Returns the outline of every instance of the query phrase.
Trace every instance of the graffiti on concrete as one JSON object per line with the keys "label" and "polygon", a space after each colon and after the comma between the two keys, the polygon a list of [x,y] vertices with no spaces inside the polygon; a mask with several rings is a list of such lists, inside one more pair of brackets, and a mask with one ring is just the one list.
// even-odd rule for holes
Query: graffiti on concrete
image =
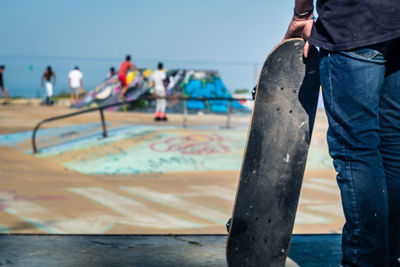
{"label": "graffiti on concrete", "polygon": [[[36,141],[41,150],[49,147],[53,147],[61,145],[68,145],[69,142],[75,142],[83,137],[87,138],[88,137],[97,137],[101,136],[102,132],[102,127],[100,123],[88,123],[84,124],[80,124],[69,126],[40,129],[37,133]],[[25,131],[16,133],[0,135],[0,146],[3,145],[12,147],[17,148],[21,148],[26,147],[27,144],[31,145],[32,131]]]}
{"label": "graffiti on concrete", "polygon": [[[188,71],[183,84],[183,90],[184,94],[191,97],[219,98],[232,98],[232,95],[223,83],[220,77],[214,72],[192,72]],[[188,101],[187,107],[190,109],[209,110],[213,112],[221,112],[226,113],[228,110],[228,101],[220,100],[210,100],[206,102],[200,101]],[[232,101],[232,108],[234,109],[245,110],[249,111],[250,109],[237,101]]]}
{"label": "graffiti on concrete", "polygon": [[[205,206],[200,204],[191,202],[191,201],[173,194],[164,193],[157,191],[152,190],[142,187],[121,187],[121,189],[135,196],[147,199],[161,205],[163,205],[177,209],[181,212],[186,212],[194,216],[222,225],[226,223],[226,219],[230,217],[230,213],[226,211],[224,212],[219,211],[214,208]],[[232,190],[232,196],[234,193]]]}
{"label": "graffiti on concrete", "polygon": [[[93,187],[80,187],[68,188],[64,191],[68,196],[47,195],[41,200],[42,195],[38,196],[27,196],[14,190],[0,190],[0,215],[8,214],[18,218],[25,223],[22,228],[29,232],[32,228],[44,233],[63,234],[95,233],[99,234],[110,233],[118,229],[117,225],[135,227],[131,229],[158,229],[164,231],[174,231],[174,229],[193,229],[197,231],[210,227],[218,227],[223,231],[226,219],[230,217],[231,209],[235,195],[235,185],[197,184],[199,185],[187,185],[179,189],[156,189],[150,186],[125,186],[117,185],[111,188]],[[304,189],[318,192],[323,192],[328,196],[324,199],[313,199],[301,197],[298,212],[296,216],[296,227],[303,225],[325,225],[335,223],[343,220],[343,213],[339,204],[340,193],[333,179],[315,177],[304,180]],[[82,209],[83,214],[65,216],[61,210],[54,211],[46,207],[47,201],[68,201],[77,197],[81,203],[94,203],[98,206],[96,211]],[[0,226],[0,232],[5,233],[15,232],[17,226],[3,222]],[[121,191],[127,193],[121,195]]]}
{"label": "graffiti on concrete", "polygon": [[[116,103],[119,101],[119,95],[122,89],[120,81],[117,75],[106,79],[101,82],[92,90],[87,92],[79,101],[76,106],[80,108],[85,107],[89,107],[95,105],[102,105]],[[126,100],[134,100],[149,91],[150,86],[149,77],[152,71],[148,69],[144,70],[142,69],[137,71],[128,73],[127,78],[128,90],[126,94]],[[122,107],[114,107],[116,108],[111,108],[111,110],[118,110]]]}
{"label": "graffiti on concrete", "polygon": [[170,215],[163,212],[157,211],[137,200],[127,197],[99,188],[71,188],[70,191],[79,194],[107,207],[124,217],[117,220],[126,224],[163,229],[190,228],[196,228],[205,227],[205,224],[200,224],[179,218],[179,217]]}
{"label": "graffiti on concrete", "polygon": [[[185,69],[173,69],[166,71],[168,87],[168,94],[171,96],[183,96],[209,98],[213,98],[217,97],[224,98],[232,98],[231,92],[227,89],[216,71],[189,70]],[[102,105],[116,103],[119,101],[119,95],[121,90],[121,86],[117,76],[114,76],[99,83],[94,89],[90,91],[81,99],[77,105],[79,107],[89,107],[93,105]],[[126,94],[126,100],[135,100],[142,96],[151,95],[154,89],[151,79],[152,69],[141,69],[137,71],[128,73],[127,77],[128,87]],[[190,110],[199,110],[219,113],[228,111],[228,101],[220,100],[211,100],[209,101],[187,101],[187,108]],[[169,101],[167,109],[170,112],[183,112],[183,104],[179,101]],[[237,101],[232,101],[232,106],[233,110],[250,113],[251,105],[244,105]],[[154,109],[152,101],[147,109]],[[116,107],[112,110],[120,109],[120,107]]]}
{"label": "graffiti on concrete", "polygon": [[[158,128],[160,129],[155,129],[150,133],[147,131],[133,135],[129,138],[110,144],[98,146],[98,141],[94,139],[90,149],[82,149],[76,153],[72,153],[68,160],[62,164],[69,168],[87,174],[116,174],[149,173],[179,172],[194,171],[219,170],[237,170],[241,167],[242,153],[244,146],[245,132],[239,130],[221,131],[217,133],[213,130],[204,130],[198,131],[190,130]],[[65,158],[67,153],[63,152],[63,157]]]}
{"label": "graffiti on concrete", "polygon": [[[221,154],[225,154],[229,153],[229,146],[223,143],[228,141],[224,139],[224,138],[216,133],[210,133],[209,135],[205,134],[199,134],[189,135],[178,137],[174,137],[168,138],[164,140],[155,142],[150,144],[150,149],[157,152],[173,152],[177,151],[185,155],[202,155]],[[229,139],[228,142],[234,141]]]}
{"label": "graffiti on concrete", "polygon": [[[246,129],[223,129],[211,128],[192,129],[164,126],[147,126],[141,125],[117,127],[110,127],[108,131],[109,137],[105,139],[101,137],[101,126],[97,123],[92,123],[72,126],[44,129],[39,135],[40,152],[36,157],[46,158],[50,157],[66,167],[85,174],[159,174],[167,172],[203,171],[212,170],[240,170],[246,138]],[[325,140],[325,133],[316,129],[313,135],[306,168],[310,170],[328,170],[333,168]],[[30,142],[31,132],[23,132],[14,134],[0,135],[0,144],[19,148],[31,154]]]}
{"label": "graffiti on concrete", "polygon": [[[66,197],[62,195],[38,195],[30,196],[19,193],[15,190],[8,190],[0,189],[0,193],[7,193],[12,195],[11,201],[16,201],[27,200],[31,201],[50,200],[62,200],[66,199]],[[1,207],[0,205],[0,209],[6,207],[3,203]]]}
{"label": "graffiti on concrete", "polygon": [[[0,224],[0,233],[6,233],[23,229],[29,232],[29,229],[35,229],[45,233],[59,234],[100,233],[106,233],[112,231],[114,225],[118,224],[148,229],[158,229],[162,230],[177,229],[197,229],[212,226],[219,226],[223,228],[230,211],[221,211],[203,204],[195,204],[188,200],[186,195],[182,197],[178,194],[157,192],[140,187],[136,189],[133,187],[121,187],[120,189],[130,193],[132,197],[127,197],[106,189],[99,187],[85,187],[81,188],[69,188],[68,192],[83,198],[82,201],[92,201],[104,207],[106,211],[94,213],[87,212],[86,214],[71,218],[63,215],[58,212],[51,211],[42,205],[34,202],[36,198],[30,198],[24,199],[20,198],[14,199],[18,194],[14,191],[4,190],[0,190],[0,200],[3,206],[0,211],[18,218],[26,223],[21,229],[17,229],[12,225],[4,225]],[[158,194],[158,199],[162,198],[166,200],[171,204],[176,204],[175,208],[180,211],[174,213],[162,212],[159,208],[155,209],[153,205],[148,205],[143,199],[150,198],[154,194]],[[202,218],[202,221],[195,218],[189,219],[185,213],[189,214],[193,213],[194,207],[199,211],[194,217]],[[231,190],[229,193],[233,195],[235,191]],[[192,209],[185,209],[190,206]],[[138,196],[138,192],[143,192]]]}

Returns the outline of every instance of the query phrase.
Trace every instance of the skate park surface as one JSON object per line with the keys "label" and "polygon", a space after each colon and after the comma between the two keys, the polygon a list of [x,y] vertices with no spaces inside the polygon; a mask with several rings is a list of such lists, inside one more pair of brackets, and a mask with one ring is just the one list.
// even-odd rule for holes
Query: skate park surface
{"label": "skate park surface", "polygon": [[[84,234],[109,235],[121,234],[120,238],[127,235],[157,235],[149,245],[166,239],[197,248],[203,248],[195,243],[216,242],[218,249],[222,251],[226,232],[225,224],[231,215],[250,116],[246,115],[232,115],[230,129],[225,128],[226,115],[189,115],[187,127],[182,127],[182,114],[169,114],[168,122],[153,122],[152,115],[135,112],[105,112],[109,138],[102,138],[99,113],[95,112],[49,123],[39,130],[37,140],[39,151],[36,155],[32,154],[31,138],[32,130],[39,121],[50,117],[72,112],[67,107],[28,106],[11,106],[0,107],[0,177],[0,223],[1,243],[10,239],[7,234],[17,234],[10,244],[11,248],[24,241],[25,233],[33,240],[40,234],[54,234],[47,236],[51,242],[56,242],[59,234]],[[313,235],[313,238],[331,236],[332,251],[340,251],[339,234],[344,222],[339,193],[335,179],[336,174],[329,156],[325,139],[327,123],[323,110],[318,110],[294,231],[298,236],[293,239],[293,245],[301,243],[302,237],[307,237],[311,234],[334,234],[330,235]],[[97,248],[113,247],[114,241],[97,240],[91,244]],[[69,236],[67,240],[76,241],[81,236]],[[299,264],[302,260],[295,259],[300,254],[289,257]],[[10,255],[0,254],[0,263]],[[203,262],[187,266],[201,266],[208,265]],[[334,262],[338,262],[338,254],[334,254]],[[154,263],[145,266],[165,266]],[[137,246],[145,246],[139,240]],[[210,266],[221,266],[216,262]],[[127,244],[128,249],[136,246]],[[119,266],[111,264],[105,266]]]}

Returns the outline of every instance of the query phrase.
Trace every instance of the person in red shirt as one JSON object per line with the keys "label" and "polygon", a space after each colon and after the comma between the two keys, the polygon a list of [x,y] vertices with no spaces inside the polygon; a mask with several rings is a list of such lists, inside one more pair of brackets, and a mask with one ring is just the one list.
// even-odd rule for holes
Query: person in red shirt
{"label": "person in red shirt", "polygon": [[122,90],[119,97],[120,99],[124,99],[125,98],[125,94],[128,88],[128,84],[126,82],[126,77],[128,70],[132,70],[135,71],[138,69],[130,62],[131,58],[130,55],[127,55],[125,61],[121,63],[118,74],[118,76],[120,80],[122,88]]}

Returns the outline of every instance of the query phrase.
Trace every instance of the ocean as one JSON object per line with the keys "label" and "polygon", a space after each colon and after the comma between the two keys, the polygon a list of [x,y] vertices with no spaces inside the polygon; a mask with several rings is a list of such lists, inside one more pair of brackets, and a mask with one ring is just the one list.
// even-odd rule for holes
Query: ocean
{"label": "ocean", "polygon": [[[0,55],[0,65],[5,65],[6,69],[3,75],[5,85],[9,92],[9,97],[40,98],[45,97],[45,89],[40,86],[41,78],[47,66],[51,65],[56,75],[56,85],[54,88],[54,95],[64,93],[69,94],[68,83],[68,73],[77,65],[83,74],[83,83],[86,91],[91,90],[106,77],[111,66],[118,70],[120,64],[124,57],[120,59],[114,58],[78,58],[33,56],[11,55]],[[163,62],[166,69],[182,68],[214,70],[218,71],[226,87],[233,92],[237,89],[250,89],[255,85],[257,73],[261,65],[245,63],[213,62],[167,60]],[[158,61],[154,60],[136,60],[133,57],[132,61],[139,68],[153,68],[157,65]]]}

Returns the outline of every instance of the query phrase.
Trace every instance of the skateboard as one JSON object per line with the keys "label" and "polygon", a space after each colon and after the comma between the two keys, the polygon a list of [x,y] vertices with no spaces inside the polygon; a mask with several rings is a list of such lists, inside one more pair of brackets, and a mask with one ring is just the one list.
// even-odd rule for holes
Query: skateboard
{"label": "skateboard", "polygon": [[262,68],[257,85],[254,106],[244,155],[233,213],[230,224],[226,250],[227,262],[229,267],[242,266],[284,266],[288,253],[306,162],[318,102],[319,86],[318,51],[313,46],[307,59],[303,57],[304,40],[297,38],[283,41],[274,48],[267,58]]}

